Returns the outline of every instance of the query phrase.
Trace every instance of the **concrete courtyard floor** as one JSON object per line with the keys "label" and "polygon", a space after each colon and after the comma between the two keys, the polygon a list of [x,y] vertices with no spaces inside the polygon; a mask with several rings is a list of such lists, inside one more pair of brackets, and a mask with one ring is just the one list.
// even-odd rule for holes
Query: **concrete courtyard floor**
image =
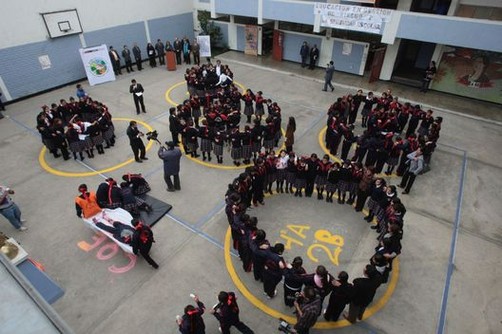
{"label": "concrete courtyard floor", "polygon": [[[157,146],[151,144],[147,154],[150,159],[142,164],[134,163],[125,130],[130,119],[137,119],[144,130],[146,125],[159,131],[161,142],[170,139],[168,128],[169,101],[180,102],[186,97],[183,76],[185,65],[174,72],[156,68],[119,76],[116,81],[93,87],[84,82],[83,86],[92,98],[105,103],[116,120],[117,145],[103,154],[82,162],[57,160],[48,154],[41,155],[42,145],[35,127],[35,118],[41,106],[75,94],[74,84],[9,105],[0,124],[1,182],[16,190],[15,200],[21,208],[30,230],[18,233],[1,217],[0,230],[18,240],[32,257],[43,264],[47,272],[65,291],[65,295],[52,306],[76,333],[177,333],[175,318],[191,300],[188,294],[196,292],[208,308],[215,304],[218,291],[236,291],[243,321],[257,333],[277,333],[278,314],[292,316],[291,310],[283,306],[281,284],[276,299],[267,300],[252,275],[243,272],[240,261],[229,248],[223,198],[228,183],[243,170],[233,167],[227,153],[224,169],[185,157],[181,160],[181,192],[167,193],[162,173],[162,163],[156,156]],[[324,153],[318,139],[325,124],[327,107],[339,96],[361,89],[380,92],[390,87],[401,101],[413,101],[431,108],[444,119],[439,146],[433,156],[431,172],[418,177],[410,194],[401,197],[407,208],[402,252],[390,283],[380,288],[368,318],[352,327],[343,321],[332,324],[321,323],[312,333],[433,333],[443,324],[447,333],[501,333],[502,289],[500,259],[502,244],[502,229],[499,222],[502,212],[499,192],[502,187],[501,159],[502,131],[502,111],[500,106],[434,92],[420,94],[417,89],[385,82],[368,84],[365,78],[335,72],[335,93],[321,92],[323,70],[308,71],[295,64],[229,52],[218,57],[231,67],[238,83],[278,102],[282,109],[284,127],[289,116],[295,116],[297,123],[295,151],[301,154]],[[348,205],[331,204],[312,198],[296,198],[288,194],[276,194],[266,198],[266,205],[249,211],[259,218],[259,226],[266,230],[270,242],[286,242],[290,236],[296,238],[284,255],[290,262],[297,254],[303,257],[308,271],[313,271],[318,264],[324,264],[332,274],[345,269],[352,278],[360,276],[376,245],[375,235],[364,220]],[[143,259],[127,256],[91,231],[75,216],[74,201],[79,183],[87,183],[92,190],[107,177],[118,179],[126,172],[141,172],[152,185],[151,195],[171,204],[174,208],[153,227],[156,241],[150,255],[161,265],[158,270],[152,269]],[[136,116],[128,89],[132,77],[144,86],[147,113]],[[208,312],[204,317],[208,333],[218,333],[218,324]],[[294,226],[303,226],[304,238],[293,233]],[[399,178],[391,177],[387,181],[396,185]]]}

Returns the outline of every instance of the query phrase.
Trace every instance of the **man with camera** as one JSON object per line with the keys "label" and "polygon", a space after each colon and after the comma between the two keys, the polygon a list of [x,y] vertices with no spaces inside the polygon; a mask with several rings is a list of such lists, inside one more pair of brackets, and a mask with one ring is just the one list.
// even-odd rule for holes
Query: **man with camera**
{"label": "man with camera", "polygon": [[294,305],[296,310],[297,322],[294,326],[293,330],[290,331],[293,333],[304,334],[308,334],[310,328],[314,326],[321,311],[321,301],[320,297],[316,293],[314,287],[310,286],[305,286],[304,290],[298,298],[294,301]]}
{"label": "man with camera", "polygon": [[137,123],[136,121],[131,121],[127,129],[126,133],[130,141],[130,145],[134,154],[135,160],[136,162],[141,163],[145,160],[149,160],[146,157],[146,150],[143,142],[141,138],[144,134],[138,130]]}
{"label": "man with camera", "polygon": [[[180,149],[175,146],[174,142],[170,141],[171,142],[166,142],[167,148],[163,146],[160,147],[158,153],[159,158],[164,161],[164,179],[167,185],[167,191],[172,192],[176,190],[181,190],[180,183],[179,173],[180,169],[180,161],[182,154]],[[171,175],[174,178],[171,181]]]}

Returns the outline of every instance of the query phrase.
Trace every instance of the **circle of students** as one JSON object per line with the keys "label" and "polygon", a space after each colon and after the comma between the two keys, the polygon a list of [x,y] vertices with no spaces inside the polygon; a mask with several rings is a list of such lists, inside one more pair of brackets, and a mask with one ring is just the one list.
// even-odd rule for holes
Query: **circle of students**
{"label": "circle of students", "polygon": [[64,160],[70,160],[70,151],[76,161],[78,157],[83,162],[85,152],[88,158],[94,158],[94,149],[96,149],[98,154],[104,154],[106,149],[115,145],[115,128],[112,121],[112,117],[106,105],[89,97],[80,84],[78,84],[76,94],[78,101],[71,95],[68,102],[64,99],[60,99],[60,104],[52,103],[50,107],[46,105],[42,106],[42,111],[36,116],[37,129],[41,136],[42,142],[50,153],[56,158],[63,157]]}
{"label": "circle of students", "polygon": [[[305,334],[316,322],[321,313],[326,321],[337,321],[348,303],[350,309],[342,315],[351,323],[362,320],[365,310],[373,300],[379,286],[388,282],[394,260],[401,252],[401,243],[406,208],[397,194],[396,186],[388,184],[379,174],[385,170],[385,175],[390,176],[396,167],[397,176],[403,176],[399,186],[405,189],[403,194],[408,194],[416,176],[427,171],[438,139],[442,121],[441,117],[433,118],[431,110],[423,111],[419,105],[403,104],[388,91],[377,98],[371,92],[364,96],[361,89],[354,96],[350,94],[339,98],[329,107],[325,142],[332,155],[338,155],[338,146],[342,144],[340,161],[332,162],[326,153],[320,160],[315,152],[308,157],[295,155],[291,143],[276,156],[272,147],[253,159],[253,165],[247,168],[231,183],[225,196],[227,218],[230,226],[234,249],[238,251],[244,272],[253,272],[255,280],[262,282],[264,294],[270,299],[277,295],[277,286],[283,279],[283,296],[285,305],[295,308],[298,323],[283,330]],[[265,230],[258,228],[258,219],[245,213],[252,206],[264,205],[264,192],[272,194],[274,182],[276,193],[289,193],[297,197],[312,197],[315,187],[317,191],[317,199],[331,203],[336,192],[339,205],[350,204],[359,213],[366,206],[369,212],[364,218],[368,223],[377,222],[370,227],[377,232],[378,243],[368,265],[364,266],[363,276],[356,278],[350,284],[348,272],[340,271],[336,277],[329,273],[325,266],[319,264],[314,273],[308,273],[303,267],[303,258],[296,256],[290,264],[283,258],[284,244],[271,245],[268,241]],[[196,297],[197,307],[188,304],[184,316],[178,319],[181,333],[188,333],[196,319],[200,323],[204,307]],[[363,134],[354,135],[355,121],[361,108]],[[226,297],[219,301],[225,305],[233,304]],[[352,157],[348,159],[348,154],[356,144]],[[323,302],[327,298],[329,302],[322,312]],[[227,318],[226,325],[233,324],[233,320]],[[245,328],[240,332],[247,333]]]}

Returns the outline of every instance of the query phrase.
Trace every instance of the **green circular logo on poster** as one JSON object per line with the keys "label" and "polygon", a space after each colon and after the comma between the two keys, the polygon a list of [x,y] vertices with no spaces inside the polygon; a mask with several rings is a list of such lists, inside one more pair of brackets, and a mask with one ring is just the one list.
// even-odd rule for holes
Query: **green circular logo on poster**
{"label": "green circular logo on poster", "polygon": [[106,63],[103,59],[99,58],[94,58],[89,61],[89,66],[92,73],[96,76],[102,76],[106,74],[108,70],[107,64]]}

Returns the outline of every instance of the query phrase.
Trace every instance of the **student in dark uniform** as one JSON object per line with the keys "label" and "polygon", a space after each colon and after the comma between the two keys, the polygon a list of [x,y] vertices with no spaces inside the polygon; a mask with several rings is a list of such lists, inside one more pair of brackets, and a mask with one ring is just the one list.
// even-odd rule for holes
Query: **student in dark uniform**
{"label": "student in dark uniform", "polygon": [[223,149],[224,143],[227,138],[227,136],[224,130],[216,128],[215,131],[214,135],[213,140],[214,153],[217,158],[218,165],[223,163]]}
{"label": "student in dark uniform", "polygon": [[198,146],[199,148],[198,139],[199,133],[197,129],[194,127],[193,123],[190,119],[187,124],[187,125],[183,131],[186,147],[187,145],[187,151],[186,153],[190,152],[192,158],[196,158],[200,156],[197,152]]}
{"label": "student in dark uniform", "polygon": [[[307,181],[306,182],[309,167],[307,163],[307,158],[303,157],[302,157],[296,165],[295,183],[296,191],[294,195],[296,197],[302,197],[302,193],[304,188],[306,187]],[[292,191],[291,188],[290,191]]]}
{"label": "student in dark uniform", "polygon": [[[205,120],[202,120],[202,125],[199,129],[198,132],[199,136],[201,139],[201,150],[203,158],[203,161],[207,161],[205,160],[211,161],[212,160],[211,156],[212,146],[212,138],[213,134],[211,130],[209,128],[207,124],[207,120],[203,119]],[[206,159],[206,155],[207,153],[207,157]]]}
{"label": "student in dark uniform", "polygon": [[259,154],[261,150],[262,146],[262,142],[264,133],[264,127],[262,127],[259,120],[254,120],[254,125],[251,130],[252,152],[254,161],[255,160]]}
{"label": "student in dark uniform", "polygon": [[97,202],[101,208],[106,208],[113,209],[118,208],[122,206],[122,198],[121,191],[116,182],[113,178],[108,178],[98,186],[96,193]]}
{"label": "student in dark uniform", "polygon": [[244,101],[245,105],[244,109],[244,113],[247,117],[247,123],[251,123],[251,118],[254,114],[253,100],[254,101],[255,100],[255,96],[251,90],[247,89],[245,93],[242,96],[242,100]]}
{"label": "student in dark uniform", "polygon": [[146,180],[145,180],[141,174],[129,173],[122,175],[122,180],[126,182],[132,187],[133,193],[136,197],[137,196],[145,194],[151,190],[151,188]]}
{"label": "student in dark uniform", "polygon": [[327,154],[323,156],[323,159],[318,162],[317,174],[316,177],[315,182],[318,195],[317,199],[319,200],[323,200],[323,193],[327,183],[327,178],[328,172],[331,167],[331,163],[329,160],[329,154],[328,156]]}
{"label": "student in dark uniform", "polygon": [[153,235],[153,233],[148,225],[144,224],[141,220],[135,219],[132,223],[135,229],[131,244],[134,254],[140,253],[142,256],[153,268],[158,269],[159,265],[150,257],[149,253],[153,243],[155,242]]}
{"label": "student in dark uniform", "polygon": [[296,170],[297,172],[296,164],[296,160],[295,153],[291,151],[288,155],[289,155],[289,157],[287,161],[286,174],[286,193],[290,193],[293,194],[293,187],[296,183]]}
{"label": "student in dark uniform", "polygon": [[292,263],[284,271],[284,301],[286,306],[293,307],[296,299],[296,295],[301,293],[301,290],[306,277],[306,271],[303,267],[303,259],[299,256],[294,258]]}
{"label": "student in dark uniform", "polygon": [[326,197],[326,202],[331,203],[333,202],[333,196],[336,191],[338,187],[339,177],[339,173],[340,165],[338,162],[334,162],[328,171],[327,175],[326,192],[327,192]]}
{"label": "student in dark uniform", "polygon": [[264,187],[266,176],[266,171],[265,162],[263,158],[259,157],[256,160],[254,168],[252,174],[252,178],[253,200],[253,205],[258,207],[258,203],[264,206]]}
{"label": "student in dark uniform", "polygon": [[267,253],[263,271],[262,273],[263,277],[263,282],[264,292],[267,296],[268,299],[274,298],[276,296],[277,292],[276,288],[278,283],[282,280],[283,271],[286,267],[286,263],[283,258],[282,255],[284,251],[284,246],[282,243],[278,243],[271,247],[269,252]]}
{"label": "student in dark uniform", "polygon": [[171,132],[172,140],[175,144],[177,147],[179,144],[179,134],[181,126],[181,125],[178,118],[176,114],[176,108],[172,106],[169,110],[169,131]]}
{"label": "student in dark uniform", "polygon": [[239,131],[239,127],[235,127],[232,131],[229,136],[229,138],[231,146],[231,156],[233,160],[234,165],[236,166],[240,166],[240,161],[242,157],[242,140],[241,135]]}
{"label": "student in dark uniform", "polygon": [[352,172],[351,163],[349,160],[345,160],[339,171],[338,192],[338,203],[341,204],[345,204],[347,190],[348,192],[349,190],[351,179]]}
{"label": "student in dark uniform", "polygon": [[194,294],[193,298],[197,305],[197,308],[190,304],[184,308],[184,313],[182,317],[177,316],[177,325],[178,323],[180,333],[185,334],[205,334],[205,325],[202,316],[205,311],[205,305],[200,301],[198,296]]}
{"label": "student in dark uniform", "polygon": [[315,180],[318,173],[320,159],[319,161],[317,154],[313,153],[310,158],[306,162],[308,166],[307,174],[306,175],[306,179],[305,196],[307,197],[311,197],[314,189]]}
{"label": "student in dark uniform", "polygon": [[328,305],[324,313],[324,317],[326,321],[337,321],[339,318],[345,307],[350,301],[352,286],[348,281],[349,276],[346,271],[341,271],[338,275],[337,279],[334,282],[334,286],[333,290],[330,295]]}
{"label": "student in dark uniform", "polygon": [[128,137],[129,137],[130,145],[134,154],[135,161],[140,163],[144,161],[141,160],[149,160],[146,156],[146,152],[144,144],[141,138],[144,134],[138,130],[136,121],[131,121],[128,128],[126,132]]}
{"label": "student in dark uniform", "polygon": [[242,155],[243,163],[245,164],[249,164],[251,163],[252,151],[252,141],[251,128],[247,125],[245,125],[244,130],[241,134],[242,146]]}
{"label": "student in dark uniform", "polygon": [[242,333],[247,334],[255,334],[252,330],[239,319],[240,311],[236,301],[236,295],[232,292],[227,292],[221,291],[218,296],[219,303],[212,309],[210,311],[217,319],[219,321],[222,334],[230,334],[230,328],[234,327]]}
{"label": "student in dark uniform", "polygon": [[367,126],[367,124],[368,116],[373,108],[373,105],[377,103],[377,99],[373,96],[373,92],[369,92],[365,99],[362,101],[363,105],[363,108],[361,113],[362,115],[362,126],[363,128]]}
{"label": "student in dark uniform", "polygon": [[349,111],[348,124],[352,126],[355,122],[361,104],[365,98],[361,89],[357,90],[357,94],[353,96],[353,108]]}
{"label": "student in dark uniform", "polygon": [[378,208],[378,203],[384,198],[385,194],[385,181],[381,178],[377,178],[371,186],[369,191],[370,197],[368,201],[368,208],[369,214],[363,218],[369,223],[372,222],[375,215],[378,211],[379,207]]}

